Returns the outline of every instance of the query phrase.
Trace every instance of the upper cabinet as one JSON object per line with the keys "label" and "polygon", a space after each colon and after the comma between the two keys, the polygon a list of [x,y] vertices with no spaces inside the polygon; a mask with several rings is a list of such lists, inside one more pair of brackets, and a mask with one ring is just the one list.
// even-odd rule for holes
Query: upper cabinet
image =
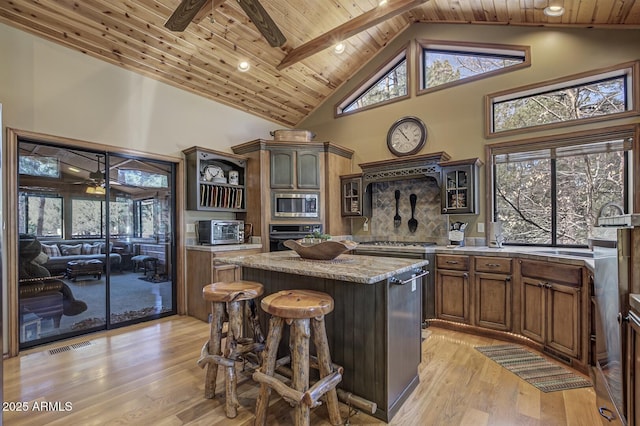
{"label": "upper cabinet", "polygon": [[341,216],[361,216],[363,203],[362,192],[362,174],[352,174],[340,176],[341,186]]}
{"label": "upper cabinet", "polygon": [[246,192],[245,188],[246,176],[246,159],[237,155],[229,154],[197,147],[193,147],[183,151],[186,157],[187,209],[192,210],[242,212],[246,211]]}
{"label": "upper cabinet", "polygon": [[479,193],[478,189],[479,181],[479,167],[483,164],[480,160],[476,158],[474,159],[453,161],[441,163],[441,183],[442,187],[441,200],[441,210],[443,214],[479,214]]}
{"label": "upper cabinet", "polygon": [[315,151],[288,149],[279,149],[270,151],[270,186],[274,189],[320,189],[320,168],[319,153]]}

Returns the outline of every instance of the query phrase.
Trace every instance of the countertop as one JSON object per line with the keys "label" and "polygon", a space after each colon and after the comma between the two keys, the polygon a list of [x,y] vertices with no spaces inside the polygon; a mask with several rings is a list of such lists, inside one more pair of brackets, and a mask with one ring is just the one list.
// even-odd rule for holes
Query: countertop
{"label": "countertop", "polygon": [[210,252],[222,252],[243,250],[254,249],[261,249],[263,245],[259,244],[227,244],[225,245],[186,245],[186,250],[194,250]]}
{"label": "countertop", "polygon": [[366,284],[373,284],[401,273],[410,271],[428,264],[428,260],[391,258],[344,254],[339,256],[333,261],[322,261],[301,259],[298,254],[292,251],[281,251],[243,256],[221,258],[219,262],[239,265],[243,267],[273,271],[338,280]]}

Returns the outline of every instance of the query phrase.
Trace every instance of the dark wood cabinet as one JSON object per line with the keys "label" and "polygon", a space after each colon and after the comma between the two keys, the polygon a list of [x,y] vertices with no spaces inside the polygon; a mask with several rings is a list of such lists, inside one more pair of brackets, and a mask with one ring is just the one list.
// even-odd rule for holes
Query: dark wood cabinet
{"label": "dark wood cabinet", "polygon": [[340,177],[341,187],[341,216],[360,216],[363,214],[362,209],[363,203],[362,180],[362,174],[351,174],[349,175],[344,175]]}
{"label": "dark wood cabinet", "polygon": [[629,321],[627,345],[627,366],[626,373],[627,393],[627,401],[626,405],[628,426],[640,426],[640,313],[632,309],[629,313]]}
{"label": "dark wood cabinet", "polygon": [[318,152],[309,150],[282,150],[271,150],[270,157],[270,186],[274,189],[320,189],[320,164]]}
{"label": "dark wood cabinet", "polygon": [[438,254],[436,257],[436,318],[464,323],[470,323],[470,295],[469,256],[463,255],[442,255]]}
{"label": "dark wood cabinet", "polygon": [[486,328],[504,331],[512,331],[512,325],[511,321],[512,317],[512,262],[510,258],[485,257],[477,256],[474,259],[475,268],[474,281],[475,325]]}
{"label": "dark wood cabinet", "polygon": [[581,307],[582,267],[526,260],[521,260],[522,289],[521,298],[521,333],[525,336],[540,343],[562,355],[568,356],[572,358],[581,358]]}
{"label": "dark wood cabinet", "polygon": [[186,158],[187,210],[246,212],[246,158],[230,154],[223,153],[198,147],[193,147],[183,151]]}
{"label": "dark wood cabinet", "polygon": [[441,212],[444,214],[479,214],[479,168],[482,163],[479,159],[475,159],[454,161],[440,163],[442,187],[441,192]]}

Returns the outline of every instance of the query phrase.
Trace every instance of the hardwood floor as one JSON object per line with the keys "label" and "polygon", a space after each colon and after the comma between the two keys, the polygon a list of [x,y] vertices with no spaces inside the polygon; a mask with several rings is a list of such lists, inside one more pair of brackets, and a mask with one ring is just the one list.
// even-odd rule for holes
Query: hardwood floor
{"label": "hardwood floor", "polygon": [[[224,416],[224,400],[218,396],[212,400],[203,399],[205,371],[196,366],[202,344],[208,335],[208,325],[193,318],[175,316],[121,330],[117,330],[91,335],[23,353],[19,356],[4,361],[4,402],[24,402],[29,411],[4,411],[5,425],[237,425],[252,425],[257,386],[247,375],[239,374],[238,392],[241,406],[236,419],[230,420]],[[420,367],[420,384],[390,424],[397,425],[592,425],[600,423],[595,404],[595,396],[592,387],[561,392],[543,393],[477,352],[473,346],[497,344],[496,340],[430,327],[430,336],[423,342],[423,361]],[[268,425],[292,425],[293,410],[275,394],[270,408]],[[384,423],[361,412],[350,417],[351,425],[371,425]],[[312,410],[312,425],[329,425],[326,408],[321,406]],[[49,404],[49,410],[38,411],[33,408],[44,402]],[[340,403],[343,419],[347,417],[348,407]],[[223,393],[224,386],[220,385],[217,396]],[[68,345],[71,350],[55,351]]]}

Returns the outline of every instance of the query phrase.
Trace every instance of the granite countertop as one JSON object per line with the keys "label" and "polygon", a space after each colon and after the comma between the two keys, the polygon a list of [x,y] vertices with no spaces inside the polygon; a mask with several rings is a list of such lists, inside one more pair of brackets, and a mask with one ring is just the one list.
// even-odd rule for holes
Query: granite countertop
{"label": "granite countertop", "polygon": [[453,248],[446,246],[434,246],[431,250],[437,254],[455,254],[481,256],[516,257],[524,258],[534,260],[555,262],[580,266],[586,266],[593,269],[594,265],[594,259],[593,254],[589,249],[567,248],[568,249],[548,247],[505,246],[501,248],[481,246],[466,246]]}
{"label": "granite countertop", "polygon": [[339,256],[333,261],[324,261],[301,259],[298,254],[292,251],[282,251],[278,252],[264,253],[252,255],[222,258],[218,260],[222,263],[229,263],[239,265],[243,267],[303,275],[366,284],[373,284],[401,273],[410,271],[428,264],[428,260],[390,258],[344,254]]}
{"label": "granite countertop", "polygon": [[192,245],[186,245],[186,250],[194,250],[210,252],[221,252],[242,250],[255,249],[262,249],[262,244],[237,244],[215,245],[198,245],[194,244]]}

